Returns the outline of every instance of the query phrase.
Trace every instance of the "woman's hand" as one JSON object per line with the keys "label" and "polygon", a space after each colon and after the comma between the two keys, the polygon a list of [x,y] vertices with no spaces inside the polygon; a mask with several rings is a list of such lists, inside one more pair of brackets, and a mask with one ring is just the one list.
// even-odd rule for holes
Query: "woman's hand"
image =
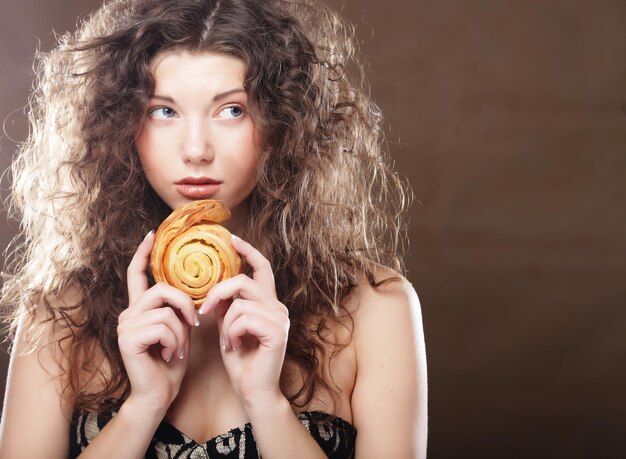
{"label": "woman's hand", "polygon": [[118,324],[118,342],[124,364],[131,386],[130,399],[143,408],[164,414],[178,392],[187,364],[185,357],[189,352],[191,326],[198,324],[195,307],[190,297],[177,289],[166,284],[160,283],[148,289],[148,281],[146,273],[150,255],[154,242],[154,233],[150,232],[139,246],[127,270],[127,277],[129,300],[129,307],[120,314]]}
{"label": "woman's hand", "polygon": [[212,288],[200,309],[200,314],[215,312],[220,337],[223,361],[233,387],[245,406],[271,403],[283,396],[278,385],[283,365],[289,330],[288,309],[277,299],[272,268],[268,260],[250,244],[234,236],[231,244],[239,254],[245,258],[253,271],[252,277],[242,274],[226,280]]}

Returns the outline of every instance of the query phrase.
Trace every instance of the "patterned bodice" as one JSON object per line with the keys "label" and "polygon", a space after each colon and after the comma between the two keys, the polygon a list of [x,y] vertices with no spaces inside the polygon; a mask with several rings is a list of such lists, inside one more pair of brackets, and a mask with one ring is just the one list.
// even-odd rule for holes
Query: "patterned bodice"
{"label": "patterned bodice", "polygon": [[[260,458],[253,430],[250,424],[235,428],[204,443],[198,443],[164,420],[158,428],[145,455],[146,459],[252,459]],[[346,421],[319,411],[309,411],[297,414],[299,419],[329,458],[346,459],[354,457],[356,429]],[[115,412],[106,412],[98,414],[76,412],[72,419],[70,435],[70,459],[76,458],[81,452],[115,415]]]}

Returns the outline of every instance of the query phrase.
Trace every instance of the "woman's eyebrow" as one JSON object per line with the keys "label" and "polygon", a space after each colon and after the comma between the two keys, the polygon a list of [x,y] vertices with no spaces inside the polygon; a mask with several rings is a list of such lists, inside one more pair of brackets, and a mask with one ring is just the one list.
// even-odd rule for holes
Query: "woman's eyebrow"
{"label": "woman's eyebrow", "polygon": [[154,95],[151,96],[150,99],[157,99],[165,101],[172,103],[175,103],[174,99],[171,97],[154,94]]}
{"label": "woman's eyebrow", "polygon": [[[231,90],[225,91],[221,93],[216,94],[213,98],[213,102],[216,102],[233,94],[239,93],[241,92],[245,93],[247,91],[243,88],[236,88]],[[172,103],[175,103],[175,101],[172,97],[163,95],[153,94],[150,99],[157,99],[165,101]]]}
{"label": "woman's eyebrow", "polygon": [[233,94],[242,92],[244,93],[246,92],[244,88],[234,88],[236,89],[229,90],[215,95],[213,99],[213,103],[214,102],[218,101]]}

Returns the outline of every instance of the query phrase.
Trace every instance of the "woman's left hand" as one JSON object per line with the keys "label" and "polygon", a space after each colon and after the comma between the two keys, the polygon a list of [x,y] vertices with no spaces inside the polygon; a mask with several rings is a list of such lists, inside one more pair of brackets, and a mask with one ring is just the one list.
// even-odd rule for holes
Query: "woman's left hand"
{"label": "woman's left hand", "polygon": [[273,401],[282,396],[279,385],[289,333],[289,324],[288,309],[277,299],[273,272],[269,262],[254,246],[234,236],[232,242],[234,248],[248,263],[253,270],[252,277],[242,274],[221,282],[211,289],[200,309],[200,314],[215,312],[220,338],[223,361],[233,387],[244,405],[262,404]]}

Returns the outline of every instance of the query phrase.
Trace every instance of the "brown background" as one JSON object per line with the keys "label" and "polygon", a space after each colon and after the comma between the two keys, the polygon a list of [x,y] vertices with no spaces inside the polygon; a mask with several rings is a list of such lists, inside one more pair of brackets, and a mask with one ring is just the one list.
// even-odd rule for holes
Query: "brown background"
{"label": "brown background", "polygon": [[[372,94],[386,115],[388,137],[398,167],[412,183],[417,199],[412,211],[409,275],[422,300],[429,363],[430,403],[429,458],[626,457],[623,435],[626,425],[626,338],[626,236],[626,3],[622,0],[397,0],[345,0],[344,12],[357,26],[372,85]],[[0,142],[1,170],[7,167],[17,140],[23,139],[26,127],[23,111],[32,77],[32,54],[39,41],[45,50],[53,43],[52,31],[72,30],[77,18],[99,2],[92,0],[23,0],[0,8],[0,116],[6,128]],[[16,228],[1,214],[3,248]],[[7,178],[2,179],[2,198],[7,197]]]}

